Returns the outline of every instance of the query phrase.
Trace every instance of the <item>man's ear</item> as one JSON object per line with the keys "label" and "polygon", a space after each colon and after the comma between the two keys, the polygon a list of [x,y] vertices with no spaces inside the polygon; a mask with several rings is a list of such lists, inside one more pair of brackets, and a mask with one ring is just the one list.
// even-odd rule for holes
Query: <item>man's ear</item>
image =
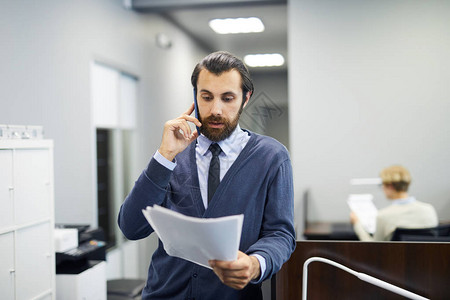
{"label": "man's ear", "polygon": [[246,97],[244,104],[243,103],[243,108],[247,105],[250,98],[252,94],[251,90],[250,92],[249,90],[246,94],[245,99]]}

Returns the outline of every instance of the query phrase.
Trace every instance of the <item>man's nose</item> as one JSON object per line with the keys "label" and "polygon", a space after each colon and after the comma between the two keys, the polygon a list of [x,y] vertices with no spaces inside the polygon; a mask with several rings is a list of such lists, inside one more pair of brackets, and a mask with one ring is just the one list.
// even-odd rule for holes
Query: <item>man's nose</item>
{"label": "man's nose", "polygon": [[218,100],[220,99],[216,99],[212,101],[211,114],[217,116],[218,116],[222,115],[222,111],[223,105],[222,101]]}

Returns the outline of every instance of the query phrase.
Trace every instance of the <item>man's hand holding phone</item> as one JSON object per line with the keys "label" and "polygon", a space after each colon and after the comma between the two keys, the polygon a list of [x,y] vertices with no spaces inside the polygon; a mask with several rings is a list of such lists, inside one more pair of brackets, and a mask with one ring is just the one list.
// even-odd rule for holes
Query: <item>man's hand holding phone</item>
{"label": "man's hand holding phone", "polygon": [[194,123],[196,127],[201,127],[201,124],[198,119],[192,116],[191,115],[195,108],[195,104],[193,102],[189,109],[176,119],[170,120],[165,123],[163,132],[162,141],[160,146],[158,150],[160,154],[170,161],[173,161],[176,155],[181,152],[193,141],[199,136],[197,130],[192,131],[188,123],[189,122]]}

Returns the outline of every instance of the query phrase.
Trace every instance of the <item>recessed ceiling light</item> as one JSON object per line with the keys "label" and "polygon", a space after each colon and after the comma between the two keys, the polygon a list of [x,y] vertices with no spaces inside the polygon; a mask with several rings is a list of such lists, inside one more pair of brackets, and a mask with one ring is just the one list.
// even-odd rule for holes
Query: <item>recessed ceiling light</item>
{"label": "recessed ceiling light", "polygon": [[264,25],[260,19],[255,17],[251,17],[249,18],[234,18],[218,19],[214,19],[209,21],[209,25],[216,33],[221,34],[233,34],[242,33],[261,32],[265,30]]}
{"label": "recessed ceiling light", "polygon": [[273,54],[251,54],[247,55],[244,57],[244,61],[248,66],[253,67],[268,67],[279,66],[283,65],[285,61],[283,56],[281,54],[275,53]]}

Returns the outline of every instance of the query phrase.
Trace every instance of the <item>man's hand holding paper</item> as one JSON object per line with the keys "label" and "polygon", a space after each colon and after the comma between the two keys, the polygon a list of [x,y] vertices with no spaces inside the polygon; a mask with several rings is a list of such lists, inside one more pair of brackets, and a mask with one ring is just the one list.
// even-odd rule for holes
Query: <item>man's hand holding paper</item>
{"label": "man's hand holding paper", "polygon": [[169,255],[179,257],[206,267],[212,269],[209,263],[210,260],[233,261],[237,259],[243,221],[243,215],[238,215],[207,219],[201,218],[190,217],[156,205],[149,207],[142,211],[144,215],[157,234],[164,246],[165,250]]}
{"label": "man's hand holding paper", "polygon": [[260,265],[258,259],[254,256],[249,256],[242,252],[238,250],[238,256],[237,260],[233,261],[224,261],[212,260],[209,262],[214,272],[220,279],[223,283],[233,288],[238,290],[242,289],[252,280],[254,280],[260,277]]}

